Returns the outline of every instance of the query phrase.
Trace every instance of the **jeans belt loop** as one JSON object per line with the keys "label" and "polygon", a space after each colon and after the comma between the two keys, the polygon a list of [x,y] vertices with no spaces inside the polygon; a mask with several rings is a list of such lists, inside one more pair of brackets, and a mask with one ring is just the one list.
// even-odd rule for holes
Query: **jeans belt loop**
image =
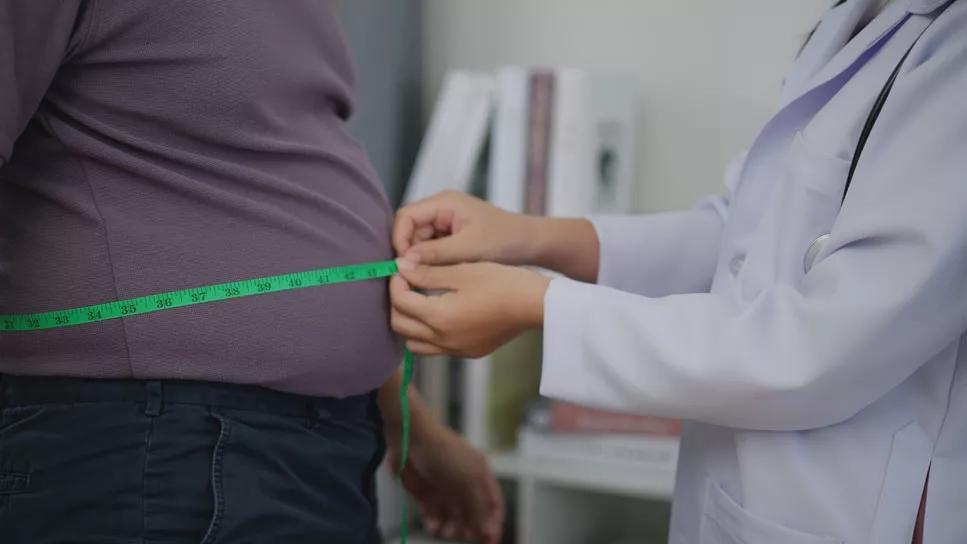
{"label": "jeans belt loop", "polygon": [[145,415],[152,417],[155,417],[161,414],[163,403],[163,392],[162,383],[158,381],[150,381],[145,384],[146,401]]}

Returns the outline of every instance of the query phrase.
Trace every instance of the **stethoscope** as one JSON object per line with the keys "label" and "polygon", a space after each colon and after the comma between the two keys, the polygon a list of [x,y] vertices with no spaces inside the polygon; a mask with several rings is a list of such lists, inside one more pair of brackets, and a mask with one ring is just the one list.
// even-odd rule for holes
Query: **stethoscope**
{"label": "stethoscope", "polygon": [[[953,1],[945,5],[920,33],[899,61],[877,97],[865,122],[852,158],[841,201],[841,208],[848,192],[860,157],[875,123],[891,91],[900,71],[911,51],[930,26]],[[803,269],[805,273],[809,273],[816,261],[817,257],[821,254],[831,239],[831,233],[825,233],[814,239],[806,249],[803,260]]]}

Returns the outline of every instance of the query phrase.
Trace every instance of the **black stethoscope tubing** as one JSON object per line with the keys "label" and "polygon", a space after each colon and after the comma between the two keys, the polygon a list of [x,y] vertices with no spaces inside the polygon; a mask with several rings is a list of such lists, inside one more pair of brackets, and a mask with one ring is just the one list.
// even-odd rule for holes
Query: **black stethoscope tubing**
{"label": "black stethoscope tubing", "polygon": [[[875,101],[861,131],[857,144],[852,157],[841,199],[840,206],[844,203],[861,156],[868,139],[901,70],[910,53],[929,27],[951,3],[956,0],[952,0],[938,10],[937,14],[924,28],[913,42],[899,61],[882,88]],[[808,274],[817,258],[823,250],[831,237],[828,232],[814,239],[807,248],[803,257],[803,271]]]}

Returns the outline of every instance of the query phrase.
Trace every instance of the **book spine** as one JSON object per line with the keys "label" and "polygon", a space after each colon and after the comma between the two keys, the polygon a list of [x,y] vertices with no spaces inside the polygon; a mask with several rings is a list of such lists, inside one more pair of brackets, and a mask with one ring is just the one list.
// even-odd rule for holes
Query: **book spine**
{"label": "book spine", "polygon": [[501,69],[497,77],[496,110],[492,133],[489,171],[489,179],[487,195],[491,203],[500,208],[516,213],[523,212],[528,130],[529,71],[520,67],[506,67]]}
{"label": "book spine", "polygon": [[445,189],[470,190],[475,171],[486,142],[494,100],[494,76],[455,71],[447,75],[419,151],[404,197],[404,203],[425,198]]}
{"label": "book spine", "polygon": [[555,77],[552,72],[541,71],[530,74],[529,105],[528,144],[525,186],[524,213],[536,215],[544,215],[546,210],[547,191],[550,157],[550,142],[552,130],[552,117],[555,89]]}
{"label": "book spine", "polygon": [[556,72],[555,103],[552,115],[554,122],[552,129],[548,189],[546,215],[558,217],[568,217],[583,216],[592,210],[594,184],[593,153],[593,125],[590,112],[591,77],[583,69],[560,69]]}

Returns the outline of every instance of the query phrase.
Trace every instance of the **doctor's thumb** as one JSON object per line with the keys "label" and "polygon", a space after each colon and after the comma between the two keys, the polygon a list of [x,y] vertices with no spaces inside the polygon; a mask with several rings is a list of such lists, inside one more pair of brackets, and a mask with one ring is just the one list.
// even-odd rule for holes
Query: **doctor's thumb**
{"label": "doctor's thumb", "polygon": [[420,263],[430,265],[445,265],[478,260],[466,246],[466,242],[457,234],[436,239],[424,241],[416,244],[407,251],[404,257],[408,259],[415,259]]}
{"label": "doctor's thumb", "polygon": [[446,266],[427,266],[401,262],[409,259],[404,258],[400,260],[399,273],[411,288],[427,291],[446,290],[454,289],[461,283],[463,267],[462,265]]}

